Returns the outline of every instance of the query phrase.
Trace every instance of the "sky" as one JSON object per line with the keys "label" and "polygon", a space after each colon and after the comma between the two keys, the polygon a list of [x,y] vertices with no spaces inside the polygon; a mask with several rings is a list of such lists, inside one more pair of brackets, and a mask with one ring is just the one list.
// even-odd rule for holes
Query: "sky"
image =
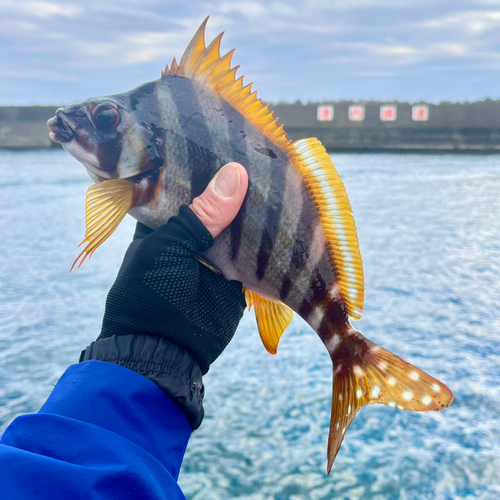
{"label": "sky", "polygon": [[414,102],[469,101],[500,97],[500,0],[292,0],[288,1],[134,0],[46,0],[0,0],[0,105],[67,104],[93,96],[114,94],[129,90],[143,83],[159,78],[161,69],[176,56],[178,60],[203,19],[210,14],[207,30],[207,43],[223,30],[222,51],[236,50],[232,63],[242,66],[239,71],[265,101],[379,100],[397,100]]}

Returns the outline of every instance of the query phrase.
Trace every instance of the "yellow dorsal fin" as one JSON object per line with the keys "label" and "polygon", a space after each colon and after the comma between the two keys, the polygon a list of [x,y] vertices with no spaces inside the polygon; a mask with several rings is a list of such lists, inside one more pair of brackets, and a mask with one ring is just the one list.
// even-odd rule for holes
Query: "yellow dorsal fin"
{"label": "yellow dorsal fin", "polygon": [[88,256],[90,258],[93,253],[115,230],[128,212],[134,205],[134,184],[126,180],[109,180],[90,186],[86,196],[86,232],[85,239],[79,246],[87,243],[87,245],[77,258],[74,263],[70,271],[70,273],[81,258],[78,268]]}
{"label": "yellow dorsal fin", "polygon": [[320,141],[314,138],[310,138],[294,142],[289,152],[292,163],[302,176],[313,198],[319,213],[322,226],[326,235],[334,266],[336,271],[338,283],[349,316],[358,321],[361,317],[364,304],[364,280],[362,263],[353,214],[344,185],[329,156]]}
{"label": "yellow dorsal fin", "polygon": [[283,303],[264,298],[248,288],[244,287],[245,298],[249,311],[253,304],[255,312],[260,336],[266,350],[272,354],[276,354],[279,341],[282,334],[290,323],[293,317],[293,311]]}
{"label": "yellow dorsal fin", "polygon": [[167,65],[162,73],[162,78],[172,74],[192,79],[205,86],[216,93],[230,104],[261,132],[267,136],[273,143],[286,151],[291,144],[282,126],[278,126],[277,121],[267,107],[263,105],[261,99],[257,98],[256,92],[251,92],[251,84],[243,86],[243,77],[236,78],[236,72],[239,66],[231,67],[231,60],[234,49],[221,57],[220,52],[220,44],[223,33],[219,34],[207,48],[204,40],[205,28],[208,20],[208,16],[197,31],[183,55],[179,65],[173,60],[170,70]]}
{"label": "yellow dorsal fin", "polygon": [[200,26],[186,49],[179,64],[179,68],[177,74],[180,76],[192,77],[194,75],[194,71],[197,67],[202,59],[206,49],[204,40],[205,36],[205,30],[208,20],[207,16]]}

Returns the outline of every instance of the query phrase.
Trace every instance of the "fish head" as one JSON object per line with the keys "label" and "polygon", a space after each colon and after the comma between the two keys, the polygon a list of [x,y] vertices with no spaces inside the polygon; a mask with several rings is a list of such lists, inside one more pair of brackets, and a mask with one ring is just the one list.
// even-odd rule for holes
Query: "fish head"
{"label": "fish head", "polygon": [[58,109],[55,116],[48,120],[49,136],[53,141],[61,144],[63,148],[84,165],[92,179],[96,182],[112,179],[128,179],[135,180],[158,170],[164,164],[164,155],[161,150],[164,140],[160,131],[156,127],[154,119],[149,112],[145,117],[144,106],[138,107],[134,106],[134,97],[147,84],[130,92],[111,96],[92,98]]}

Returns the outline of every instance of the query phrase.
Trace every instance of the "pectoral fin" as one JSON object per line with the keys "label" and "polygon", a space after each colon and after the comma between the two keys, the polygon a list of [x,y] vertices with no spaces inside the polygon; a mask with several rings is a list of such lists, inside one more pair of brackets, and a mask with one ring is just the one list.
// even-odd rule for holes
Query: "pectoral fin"
{"label": "pectoral fin", "polygon": [[91,256],[96,249],[113,233],[128,212],[134,205],[134,184],[129,181],[123,180],[108,180],[91,186],[87,191],[86,200],[86,232],[85,239],[79,246],[87,243],[87,245],[77,258],[74,263],[70,271],[71,272],[77,263],[79,268],[86,258]]}
{"label": "pectoral fin", "polygon": [[251,290],[245,287],[244,290],[246,302],[249,310],[253,304],[255,312],[260,336],[266,350],[272,354],[276,354],[279,341],[282,334],[290,323],[293,317],[293,311],[287,306],[281,302],[273,301],[263,297]]}

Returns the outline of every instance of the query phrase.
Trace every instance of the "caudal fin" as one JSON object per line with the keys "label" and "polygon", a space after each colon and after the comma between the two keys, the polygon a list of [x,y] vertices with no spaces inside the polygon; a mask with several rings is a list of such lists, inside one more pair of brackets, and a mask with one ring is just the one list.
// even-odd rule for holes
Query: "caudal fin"
{"label": "caudal fin", "polygon": [[412,411],[439,411],[450,406],[454,398],[452,391],[441,382],[387,350],[369,341],[353,329],[353,334],[346,337],[338,344],[337,350],[331,353],[334,364],[333,388],[331,420],[328,447],[328,460],[327,473],[329,474],[346,432],[359,409],[368,403],[377,403]]}

